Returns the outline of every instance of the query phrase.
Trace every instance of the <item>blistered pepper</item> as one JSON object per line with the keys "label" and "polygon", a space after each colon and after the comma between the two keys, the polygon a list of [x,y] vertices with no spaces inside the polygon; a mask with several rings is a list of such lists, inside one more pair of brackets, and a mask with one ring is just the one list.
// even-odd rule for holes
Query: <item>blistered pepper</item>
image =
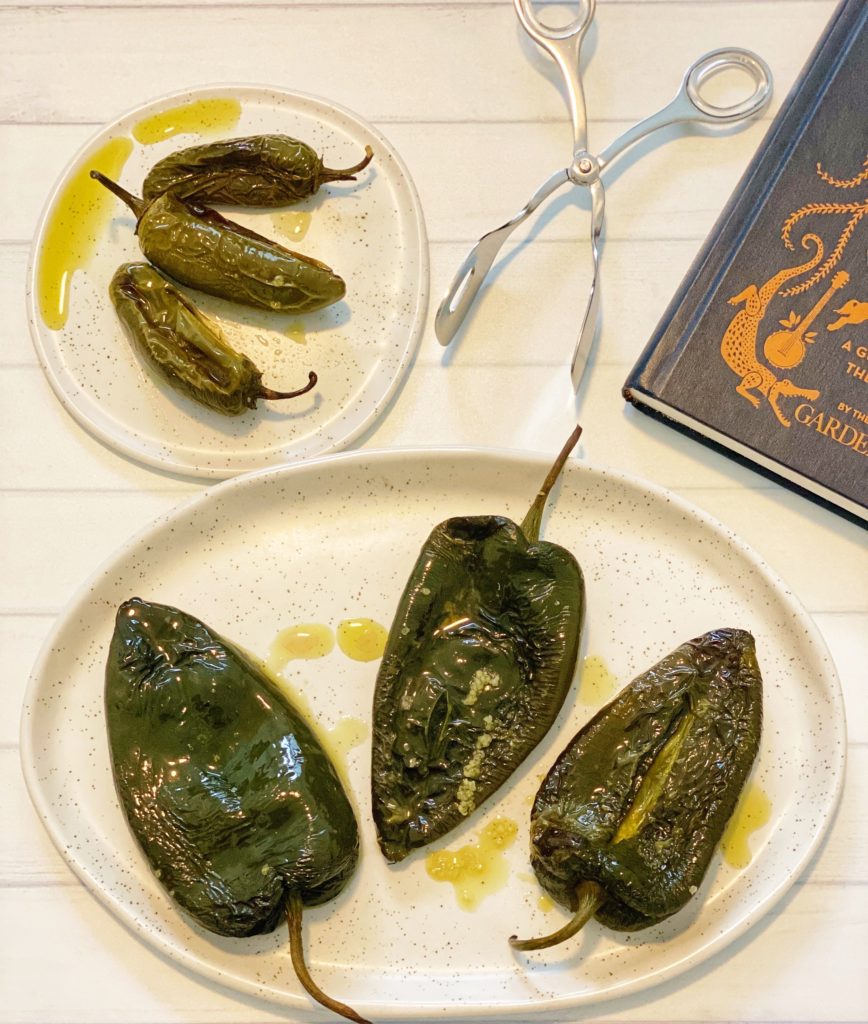
{"label": "blistered pepper", "polygon": [[171,194],[165,194],[147,202],[131,194],[98,171],[90,171],[92,176],[126,203],[137,218],[136,230],[143,255],[174,280],[214,296],[254,308],[278,312],[308,313],[340,301],[346,291],[345,282],[323,263],[287,249],[196,202],[183,200]]}
{"label": "blistered pepper", "polygon": [[150,200],[166,192],[204,203],[222,203],[253,207],[276,207],[295,203],[316,193],[322,185],[334,181],[355,180],[355,175],[366,167],[373,157],[373,150],[366,145],[364,158],[353,166],[342,169],[332,169],[324,166],[322,158],[308,144],[285,135],[267,134],[206,143],[177,151],[160,160],[148,173],[143,184],[143,199]]}
{"label": "blistered pepper", "polygon": [[303,985],[313,998],[345,1017],[365,1023],[354,1011],[324,994],[311,979],[304,962],[301,931],[302,907],[319,905],[335,897],[349,881],[358,860],[359,838],[355,814],[336,771],[305,719],[248,656],[197,619],[173,607],[132,598],[119,607],[106,665],[105,705],[112,770],[121,804],[134,835],[158,880],[178,906],[208,930],[223,936],[244,937],[270,932],[286,919],[289,926],[292,961]]}
{"label": "blistered pepper", "polygon": [[742,629],[718,629],[686,643],[630,683],[580,730],[556,761],[539,788],[531,813],[531,862],[542,887],[574,916],[563,928],[544,938],[509,941],[517,949],[547,948],[576,934],[593,915],[603,924],[618,930],[637,930],[657,923],[682,909],[699,888],[758,752],[762,720],[762,683],[752,635]]}
{"label": "blistered pepper", "polygon": [[209,408],[228,415],[236,415],[256,407],[257,399],[278,400],[298,397],[311,390],[317,382],[317,375],[311,370],[306,386],[291,392],[278,392],[261,385],[262,373],[248,357],[232,348],[217,325],[203,314],[153,267],[146,263],[129,263],[121,266],[113,276],[109,289],[111,301],[135,348],[157,375],[186,396]]}
{"label": "blistered pepper", "polygon": [[557,459],[521,526],[502,516],[480,515],[451,518],[435,528],[425,542],[398,605],[376,682],[374,701],[372,768],[373,814],[383,855],[392,863],[441,836],[460,823],[513,773],[551,726],[567,694],[574,673],[584,613],[584,575],[573,555],[563,547],[539,540],[541,520],[548,495],[580,433],[578,428]]}

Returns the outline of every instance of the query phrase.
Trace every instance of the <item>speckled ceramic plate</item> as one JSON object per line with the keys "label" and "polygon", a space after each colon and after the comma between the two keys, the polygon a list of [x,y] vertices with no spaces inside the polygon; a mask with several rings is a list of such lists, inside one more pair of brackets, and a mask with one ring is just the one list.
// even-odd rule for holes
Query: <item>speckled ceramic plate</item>
{"label": "speckled ceramic plate", "polygon": [[[636,991],[694,966],[741,934],[777,901],[803,869],[827,827],[842,786],[845,743],[843,703],[834,665],[804,609],[760,560],[726,529],[671,494],[626,476],[587,467],[572,459],[551,504],[542,534],[574,551],[586,573],[588,614],[578,682],[556,726],[510,783],[435,849],[453,849],[476,840],[493,817],[505,816],[518,824],[518,840],[506,850],[506,879],[473,912],[459,908],[452,886],[429,878],[423,851],[390,868],[378,853],[371,821],[368,778],[371,700],[378,662],[355,662],[336,649],[320,660],[292,661],[282,675],[291,692],[301,694],[333,751],[352,733],[362,742],[337,753],[358,809],[363,838],[362,863],[350,885],[334,902],[307,912],[306,943],[314,975],[322,987],[374,1020],[568,1016],[581,1004]],[[284,930],[251,940],[221,940],[200,930],[173,908],[132,841],[112,788],[101,698],[104,663],[117,605],[132,595],[180,606],[265,660],[278,633],[295,623],[329,625],[361,615],[388,625],[419,547],[433,525],[449,515],[489,512],[521,519],[546,472],[548,459],[505,453],[448,450],[351,453],[240,477],[212,487],[135,538],[87,583],[61,617],[34,671],[26,699],[22,736],[23,765],[36,807],[58,847],[88,888],[146,941],[205,977],[290,1007],[304,1017],[311,1006],[292,976]],[[736,867],[718,854],[695,901],[661,926],[625,936],[591,923],[578,939],[548,953],[514,954],[506,937],[551,930],[566,916],[544,902],[527,865],[527,825],[530,803],[542,776],[580,725],[619,687],[679,644],[712,628],[735,626],[752,630],[765,680],[765,732],[750,789],[769,803],[768,819],[746,836],[746,866]]]}
{"label": "speckled ceramic plate", "polygon": [[[28,276],[28,306],[34,342],[42,366],[58,398],[79,423],[114,448],[146,464],[188,474],[222,477],[341,449],[369,428],[386,408],[412,362],[422,331],[428,296],[428,252],[424,221],[416,191],[404,161],[381,133],[357,115],[323,99],[278,89],[247,86],[215,86],[170,95],[131,111],[95,135],[72,160],[48,200],[34,242]],[[354,181],[327,184],[313,197],[280,211],[223,210],[228,216],[291,248],[326,262],[348,282],[345,300],[318,312],[302,316],[261,314],[190,291],[191,298],[220,322],[232,344],[250,356],[263,373],[264,384],[276,390],[294,390],[307,382],[309,369],[320,375],[316,390],[294,401],[260,403],[258,410],[230,418],[202,407],[155,380],[130,347],[107,296],[107,285],[120,263],[141,257],[133,231],[135,218],[113,197],[92,255],[70,276],[66,301],[41,276],[46,251],[68,244],[66,234],[47,244],[65,191],[107,146],[126,146],[131,151],[119,171],[120,182],[139,195],[146,170],[166,154],[204,140],[279,131],[308,141],[331,167],[351,166],[372,146],[375,160]],[[238,104],[238,117],[214,128],[207,107],[193,132],[188,130],[146,145],[132,135],[165,113],[178,110],[177,125],[183,125],[191,104],[216,103]],[[69,311],[62,327],[55,311],[65,301]],[[99,190],[101,186],[86,179],[85,188]]]}

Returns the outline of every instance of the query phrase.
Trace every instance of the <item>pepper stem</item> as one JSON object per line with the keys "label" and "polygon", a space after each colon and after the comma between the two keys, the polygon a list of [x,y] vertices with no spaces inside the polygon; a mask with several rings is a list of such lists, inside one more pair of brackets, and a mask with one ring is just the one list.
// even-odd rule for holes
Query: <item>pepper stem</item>
{"label": "pepper stem", "polygon": [[298,397],[310,391],[316,384],[318,379],[317,375],[314,371],[310,371],[308,384],[298,390],[290,392],[279,392],[260,385],[260,389],[257,397],[266,400],[278,400]]}
{"label": "pepper stem", "polygon": [[359,162],[351,167],[343,169],[331,169],[323,166],[320,176],[321,181],[348,180],[354,180],[354,175],[368,166],[373,157],[373,150],[369,145],[365,145],[365,157]]}
{"label": "pepper stem", "polygon": [[549,948],[574,936],[593,916],[605,900],[605,891],[599,883],[592,881],[582,881],[576,889],[577,909],[570,921],[560,929],[549,935],[537,938],[521,940],[514,936],[510,937],[509,943],[512,948],[524,951]]}
{"label": "pepper stem", "polygon": [[121,186],[97,170],[90,170],[90,177],[103,185],[119,198],[132,210],[138,222],[147,206],[146,201],[133,195],[127,191]]}
{"label": "pepper stem", "polygon": [[580,438],[582,431],[581,426],[577,426],[558,455],[521,525],[521,530],[529,542],[534,543],[539,540],[542,518],[547,500],[550,492],[558,478],[569,455]]}
{"label": "pepper stem", "polygon": [[313,999],[335,1013],[359,1024],[372,1024],[359,1015],[350,1007],[328,996],[315,984],[308,971],[304,958],[302,931],[302,921],[303,907],[301,897],[293,891],[290,895],[286,913],[289,932],[291,961],[296,974],[303,987]]}

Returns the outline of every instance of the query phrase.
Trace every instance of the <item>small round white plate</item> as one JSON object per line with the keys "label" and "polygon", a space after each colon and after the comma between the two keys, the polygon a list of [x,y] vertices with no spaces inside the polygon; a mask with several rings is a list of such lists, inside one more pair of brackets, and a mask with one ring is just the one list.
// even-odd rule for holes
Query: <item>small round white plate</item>
{"label": "small round white plate", "polygon": [[[73,159],[48,198],[33,245],[28,276],[28,309],[34,342],[41,364],[58,398],[78,422],[110,446],[146,464],[191,475],[221,477],[314,456],[345,447],[380,417],[410,366],[423,330],[429,282],[427,237],[418,196],[404,161],[379,131],[352,112],[320,98],[274,88],[250,86],[213,86],[163,97],[130,112],[96,134]],[[293,249],[326,262],[347,281],[347,295],[340,303],[306,316],[260,314],[198,293],[190,293],[199,306],[219,319],[232,345],[248,354],[263,372],[263,383],[276,390],[293,390],[306,383],[309,369],[320,376],[316,390],[294,401],[260,402],[257,409],[235,418],[212,412],[157,381],[140,361],[123,332],[107,294],[109,280],[120,263],[142,258],[134,233],[135,218],[120,202],[91,259],[72,276],[68,320],[60,330],[48,329],[39,308],[38,273],[45,235],[64,187],[109,140],[128,137],[134,146],[121,174],[121,184],[138,195],[147,170],[168,153],[208,140],[263,133],[285,133],[310,143],[330,167],[352,166],[363,156],[365,144],[374,148],[374,160],[353,182],[334,182],[303,202],[280,210],[223,210],[226,215]],[[187,131],[147,146],[133,140],[132,132],[147,119],[201,100],[237,100],[241,116],[231,129],[202,137]]]}
{"label": "small round white plate", "polygon": [[[346,735],[346,720],[360,720],[363,742],[341,757],[362,829],[362,863],[340,897],[306,913],[305,936],[313,976],[325,990],[375,1021],[570,1016],[581,1005],[642,989],[694,966],[744,932],[777,902],[808,862],[826,829],[842,789],[845,743],[843,702],[835,668],[810,618],[777,577],[729,531],[676,497],[639,480],[569,461],[543,524],[543,538],[569,547],[583,566],[587,587],[587,621],[580,662],[601,658],[622,685],[681,643],[716,627],[745,627],[753,633],[764,678],[764,734],[751,782],[770,801],[770,819],[747,837],[752,852],[746,867],[738,870],[717,854],[697,896],[683,911],[656,927],[625,936],[591,922],[578,938],[546,953],[516,954],[507,946],[508,935],[548,932],[567,918],[559,909],[543,909],[527,856],[528,815],[539,781],[570,738],[606,698],[588,693],[588,672],[578,681],[555,727],[508,783],[435,849],[454,849],[473,840],[495,816],[507,816],[518,824],[518,840],[507,850],[508,880],[471,912],[460,909],[451,886],[428,878],[423,851],[396,866],[387,866],[375,843],[369,796],[370,710],[378,662],[353,662],[337,649],[322,659],[291,662],[283,677],[328,736]],[[295,623],[337,624],[342,619],[366,616],[388,625],[424,537],[437,522],[454,514],[497,513],[520,521],[548,468],[548,459],[507,453],[443,450],[350,453],[241,477],[213,486],[132,540],[86,584],[61,617],[34,670],[27,692],[22,730],[23,765],[32,798],[54,842],[86,885],[138,935],[195,972],[237,990],[289,1006],[299,1015],[312,1007],[291,973],[284,929],[250,940],[220,939],[199,929],[173,907],[130,836],[112,785],[102,705],[104,664],[118,604],[132,595],[181,607],[264,660],[278,632]]]}

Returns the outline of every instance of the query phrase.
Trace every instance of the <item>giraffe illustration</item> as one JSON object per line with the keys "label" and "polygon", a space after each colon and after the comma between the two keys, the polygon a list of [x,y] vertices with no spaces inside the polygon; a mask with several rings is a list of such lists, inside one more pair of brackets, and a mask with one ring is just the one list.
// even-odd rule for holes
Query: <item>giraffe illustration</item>
{"label": "giraffe illustration", "polygon": [[759,287],[753,284],[728,300],[731,305],[743,304],[743,308],[736,313],[725,332],[720,349],[723,359],[740,380],[735,390],[756,408],[761,406],[760,394],[766,398],[779,422],[787,428],[791,423],[778,406],[780,396],[797,396],[812,400],[819,397],[819,390],[798,388],[787,379],[780,379],[766,366],[758,361],[757,340],[762,319],[771,300],[787,280],[813,269],[823,259],[824,249],[822,241],[817,235],[808,233],[804,236],[801,243],[804,248],[814,245],[816,251],[810,259],[799,266],[784,268]]}

